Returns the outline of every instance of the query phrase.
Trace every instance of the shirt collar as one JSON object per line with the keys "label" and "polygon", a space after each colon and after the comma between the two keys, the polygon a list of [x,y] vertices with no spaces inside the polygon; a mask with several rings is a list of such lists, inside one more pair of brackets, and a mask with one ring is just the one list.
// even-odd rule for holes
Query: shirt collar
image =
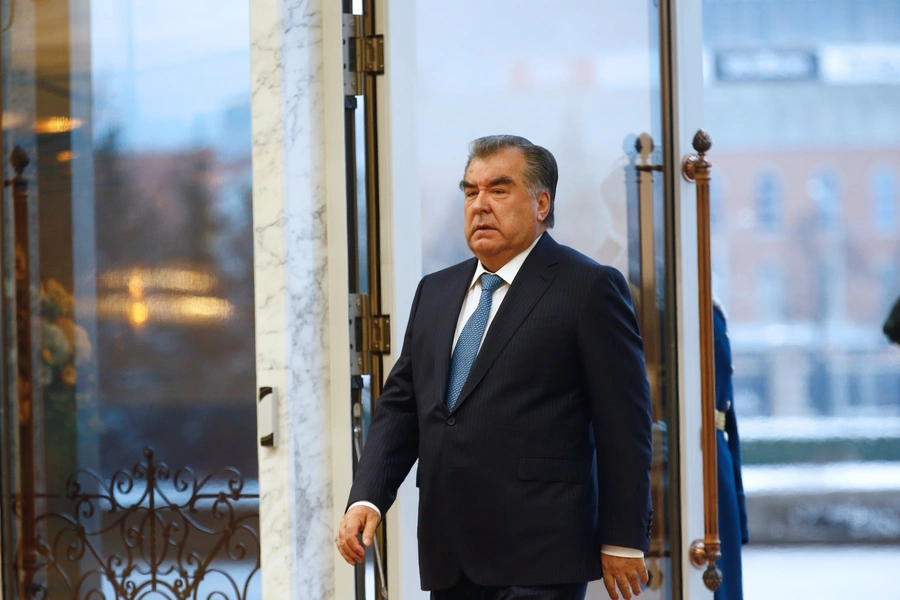
{"label": "shirt collar", "polygon": [[[511,285],[526,259],[543,235],[542,232],[529,247],[513,258],[501,268],[497,270],[495,274],[499,276],[507,285]],[[475,272],[470,284],[469,289],[471,289],[484,273],[489,273],[479,260]]]}

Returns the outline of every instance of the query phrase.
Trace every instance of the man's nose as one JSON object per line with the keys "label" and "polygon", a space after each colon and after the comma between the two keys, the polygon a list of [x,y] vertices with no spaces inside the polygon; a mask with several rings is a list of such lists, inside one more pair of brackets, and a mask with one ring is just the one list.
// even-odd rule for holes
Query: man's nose
{"label": "man's nose", "polygon": [[490,207],[488,199],[488,193],[485,191],[479,191],[472,203],[472,207],[474,211],[481,212],[487,212]]}

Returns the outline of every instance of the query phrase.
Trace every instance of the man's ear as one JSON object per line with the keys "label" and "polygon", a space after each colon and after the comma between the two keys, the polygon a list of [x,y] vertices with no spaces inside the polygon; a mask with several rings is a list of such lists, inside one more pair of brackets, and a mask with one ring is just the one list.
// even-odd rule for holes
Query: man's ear
{"label": "man's ear", "polygon": [[548,191],[542,191],[537,195],[538,209],[538,219],[541,223],[545,221],[550,210],[550,197]]}

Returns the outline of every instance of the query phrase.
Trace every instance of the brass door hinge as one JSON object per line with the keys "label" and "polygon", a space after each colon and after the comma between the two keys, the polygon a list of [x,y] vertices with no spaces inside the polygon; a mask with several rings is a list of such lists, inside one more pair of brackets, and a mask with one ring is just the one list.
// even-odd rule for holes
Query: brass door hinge
{"label": "brass door hinge", "polygon": [[364,294],[349,294],[349,305],[350,361],[351,375],[358,375],[371,374],[372,356],[389,354],[391,350],[390,315],[370,315],[369,297]]}
{"label": "brass door hinge", "polygon": [[363,23],[361,15],[343,14],[343,59],[344,91],[345,95],[362,95],[364,90],[363,79],[365,75],[378,75],[384,73],[384,35],[368,35],[363,30]]}

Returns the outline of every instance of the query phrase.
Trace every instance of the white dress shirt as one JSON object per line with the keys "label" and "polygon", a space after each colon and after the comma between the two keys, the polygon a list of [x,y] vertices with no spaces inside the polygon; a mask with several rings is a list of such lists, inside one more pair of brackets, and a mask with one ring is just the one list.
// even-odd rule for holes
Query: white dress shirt
{"label": "white dress shirt", "polygon": [[[493,292],[491,309],[482,339],[482,343],[492,322],[512,283],[530,253],[541,238],[543,233],[525,250],[516,256],[495,272],[504,282]],[[475,311],[479,303],[482,289],[480,276],[485,273],[490,273],[479,260],[472,279],[459,316],[453,340],[452,349],[456,344],[467,321]],[[609,545],[601,545],[601,552],[610,555],[629,558],[640,558],[644,556],[641,550]],[[373,509],[381,516],[380,510],[372,503],[361,501],[353,504],[347,509],[362,505]]]}

